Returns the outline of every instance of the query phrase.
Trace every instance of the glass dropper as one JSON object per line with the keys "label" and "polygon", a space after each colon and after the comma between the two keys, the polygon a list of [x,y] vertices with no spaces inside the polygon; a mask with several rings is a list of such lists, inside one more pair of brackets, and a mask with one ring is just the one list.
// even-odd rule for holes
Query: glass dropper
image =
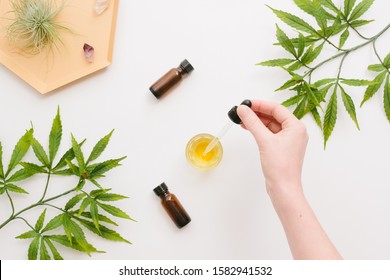
{"label": "glass dropper", "polygon": [[208,154],[218,143],[221,138],[226,134],[233,124],[234,123],[230,122],[231,121],[227,122],[218,134],[213,139],[207,146],[202,155],[204,156]]}
{"label": "glass dropper", "polygon": [[[224,126],[220,131],[207,146],[202,155],[204,156],[208,154],[217,144],[221,139],[229,130],[232,127],[233,123],[238,124],[242,124],[242,122],[237,113],[237,110],[238,106],[234,106],[228,113],[228,116],[231,121],[230,121],[224,125]],[[252,105],[251,101],[247,99],[242,102],[241,105],[245,105],[249,107],[253,106]]]}

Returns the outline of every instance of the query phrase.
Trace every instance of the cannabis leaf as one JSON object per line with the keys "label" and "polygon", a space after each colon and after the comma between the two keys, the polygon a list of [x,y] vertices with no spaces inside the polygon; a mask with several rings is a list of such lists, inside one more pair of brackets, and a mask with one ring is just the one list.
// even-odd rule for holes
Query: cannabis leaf
{"label": "cannabis leaf", "polygon": [[[358,4],[352,12],[349,18],[349,21],[353,21],[358,19],[362,16],[367,12],[374,2],[374,0],[364,0]],[[352,1],[355,2],[357,1]]]}
{"label": "cannabis leaf", "polygon": [[60,116],[60,110],[58,107],[57,112],[57,113],[53,121],[51,130],[49,136],[49,154],[50,160],[49,167],[52,167],[53,161],[57,153],[61,143],[62,137],[62,122]]}
{"label": "cannabis leaf", "polygon": [[357,129],[360,130],[360,127],[357,119],[355,106],[353,101],[351,97],[347,94],[342,86],[340,86],[341,93],[342,99],[344,105],[346,110],[356,125]]}
{"label": "cannabis leaf", "polygon": [[334,12],[339,13],[340,11],[338,7],[336,7],[336,5],[331,1],[333,0],[320,0],[319,2],[325,7],[333,11]]}
{"label": "cannabis leaf", "polygon": [[44,223],[46,212],[46,208],[41,214],[38,219],[33,230],[28,231],[16,237],[16,238],[21,239],[33,239],[29,246],[28,253],[28,260],[34,260],[38,259],[38,253],[41,260],[47,260],[51,259],[50,255],[47,249],[46,245],[49,245],[49,247],[52,252],[54,259],[62,259],[55,247],[51,244],[48,238],[42,235],[42,230]]}
{"label": "cannabis leaf", "polygon": [[297,30],[305,32],[312,35],[317,35],[317,31],[309,24],[300,18],[296,16],[286,12],[279,10],[274,9],[268,6],[274,13],[276,16],[288,25],[292,27]]}
{"label": "cannabis leaf", "polygon": [[0,179],[4,179],[4,172],[2,160],[2,145],[0,141]]}
{"label": "cannabis leaf", "polygon": [[332,95],[328,104],[324,120],[323,128],[324,126],[324,147],[326,147],[326,144],[329,138],[332,133],[336,123],[337,117],[337,95],[336,90],[335,90]]}
{"label": "cannabis leaf", "polygon": [[103,152],[108,144],[112,135],[114,131],[113,129],[109,134],[103,137],[94,147],[87,161],[87,164],[92,161],[93,161],[99,157]]}
{"label": "cannabis leaf", "polygon": [[21,137],[14,148],[8,167],[5,177],[7,177],[10,173],[17,165],[27,152],[30,147],[31,143],[32,133],[33,135],[33,129],[30,129]]}
{"label": "cannabis leaf", "polygon": [[277,29],[277,31],[276,35],[279,42],[282,47],[291,54],[295,57],[297,57],[297,54],[294,46],[290,39],[287,36],[279,27],[280,26],[276,25]]}
{"label": "cannabis leaf", "polygon": [[364,97],[363,101],[361,102],[361,106],[363,106],[365,102],[366,102],[374,96],[378,91],[384,81],[386,77],[387,72],[385,71],[384,71],[377,75],[373,81],[374,83],[371,85],[367,87]]}
{"label": "cannabis leaf", "polygon": [[344,15],[348,17],[354,6],[356,2],[356,0],[344,0]]}
{"label": "cannabis leaf", "polygon": [[[311,21],[307,20],[304,16],[280,10],[267,6],[281,21],[293,30],[297,37],[289,37],[289,33],[276,24],[276,45],[283,48],[288,55],[258,63],[257,65],[271,67],[277,67],[288,73],[290,78],[274,91],[282,91],[287,90],[294,93],[281,104],[287,107],[294,107],[293,112],[299,120],[309,113],[323,133],[325,147],[334,130],[338,115],[338,110],[344,108],[358,129],[360,129],[356,108],[352,96],[354,92],[354,87],[365,87],[365,93],[360,105],[361,107],[369,100],[384,86],[384,110],[390,122],[390,87],[389,83],[390,67],[390,53],[383,60],[375,48],[376,40],[390,28],[390,24],[374,36],[366,37],[359,32],[358,28],[372,22],[362,18],[373,4],[375,0],[343,0],[342,8],[331,0],[292,0],[295,4]],[[344,78],[342,74],[343,67],[349,56],[367,45],[372,45],[379,62],[368,66],[369,71],[377,72],[374,79]],[[337,75],[316,81],[313,77],[313,72],[318,72],[321,67],[335,60],[340,60]],[[353,32],[364,41],[347,49],[343,49]],[[329,46],[334,49],[335,53],[322,59],[323,50]],[[344,106],[340,108],[336,105],[340,97]],[[332,88],[333,90],[331,97],[326,97]],[[308,23],[315,20],[317,27]]]}
{"label": "cannabis leaf", "polygon": [[386,114],[387,117],[390,122],[390,86],[389,75],[387,75],[387,76],[384,89],[384,106]]}
{"label": "cannabis leaf", "polygon": [[20,138],[14,148],[10,161],[8,165],[7,171],[4,175],[4,171],[2,157],[2,146],[0,142],[0,195],[7,193],[10,198],[9,193],[28,194],[28,192],[23,188],[15,183],[30,177],[36,173],[32,170],[30,170],[25,168],[16,170],[17,165],[23,158],[28,151],[30,147],[33,133],[33,129],[30,129]]}
{"label": "cannabis leaf", "polygon": [[350,33],[348,29],[346,29],[340,36],[339,48],[341,49],[344,45],[348,39],[350,35]]}
{"label": "cannabis leaf", "polygon": [[274,67],[281,66],[285,66],[289,64],[290,64],[295,61],[294,59],[283,58],[279,59],[270,60],[256,64],[258,65]]}
{"label": "cannabis leaf", "polygon": [[[101,235],[100,229],[101,227],[100,222],[103,222],[111,224],[116,225],[112,220],[103,215],[99,213],[99,208],[104,211],[116,217],[133,220],[122,210],[118,208],[108,204],[103,203],[101,202],[116,201],[128,198],[122,195],[111,193],[110,192],[111,189],[101,189],[97,190],[92,190],[89,194],[85,193],[79,194],[70,199],[64,208],[68,211],[73,208],[80,203],[79,209],[74,211],[79,216],[91,219],[95,227],[96,228],[92,231]],[[85,222],[87,220],[78,218],[79,221]],[[86,211],[89,206],[90,212]],[[89,225],[86,229],[90,229]],[[114,232],[112,229],[111,231],[113,234]],[[120,234],[114,233],[118,236]]]}
{"label": "cannabis leaf", "polygon": [[[86,161],[82,147],[86,140],[78,142],[71,133],[71,140],[72,146],[64,153],[56,164],[54,162],[61,145],[63,130],[59,107],[49,132],[47,152],[41,143],[35,138],[33,129],[28,130],[19,140],[15,146],[6,173],[4,170],[2,157],[3,147],[0,142],[0,195],[6,193],[10,203],[11,211],[10,217],[0,224],[0,230],[11,222],[17,219],[24,221],[29,230],[17,236],[16,239],[31,239],[27,255],[29,259],[39,259],[43,260],[54,259],[59,260],[63,259],[57,246],[61,245],[90,255],[94,253],[104,253],[104,251],[98,250],[87,240],[86,230],[90,231],[105,239],[132,244],[117,232],[105,225],[118,226],[114,218],[126,219],[134,221],[125,211],[111,204],[128,197],[120,194],[112,193],[110,189],[104,188],[97,180],[105,176],[112,169],[120,165],[126,157],[122,157],[115,159],[101,160],[95,163],[106,149],[113,134],[113,130],[97,142]],[[16,184],[38,174],[46,177],[46,182],[40,199],[23,209],[16,209],[12,193],[28,195],[28,191]],[[60,186],[56,186],[57,194],[51,197],[46,197],[53,176],[73,176],[77,178],[77,183],[73,188],[62,190]],[[43,211],[36,221],[34,227],[23,217],[24,213],[36,207],[44,207]],[[37,162],[26,162],[22,160],[31,146]],[[45,224],[46,216],[49,208],[61,212]],[[58,198],[70,196],[69,200],[62,206],[53,204]],[[108,218],[105,214],[112,216],[112,218]]]}
{"label": "cannabis leaf", "polygon": [[72,146],[78,165],[76,165],[67,159],[65,160],[69,167],[69,172],[74,175],[79,176],[79,182],[77,186],[77,190],[81,190],[84,186],[87,179],[89,181],[99,188],[101,188],[100,184],[98,183],[96,179],[101,178],[105,173],[114,168],[120,166],[120,162],[126,158],[125,157],[114,159],[92,164],[90,162],[97,159],[102,153],[106,147],[112,135],[113,131],[111,132],[98,141],[98,142],[94,147],[87,161],[85,163],[85,158],[83,153],[81,149],[81,145],[77,142],[73,135],[71,135],[72,141]]}

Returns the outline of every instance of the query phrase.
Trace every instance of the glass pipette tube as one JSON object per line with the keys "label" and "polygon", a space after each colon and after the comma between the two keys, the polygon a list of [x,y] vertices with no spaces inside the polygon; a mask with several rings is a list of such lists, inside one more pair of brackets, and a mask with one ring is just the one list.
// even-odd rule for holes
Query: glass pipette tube
{"label": "glass pipette tube", "polygon": [[219,133],[214,138],[208,145],[204,151],[203,154],[203,156],[207,155],[217,144],[220,139],[226,134],[233,124],[230,120],[228,123],[226,123]]}

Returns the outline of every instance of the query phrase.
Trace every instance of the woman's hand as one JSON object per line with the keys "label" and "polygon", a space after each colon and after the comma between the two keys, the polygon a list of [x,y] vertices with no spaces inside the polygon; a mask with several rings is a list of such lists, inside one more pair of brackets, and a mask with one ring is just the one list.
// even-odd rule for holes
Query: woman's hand
{"label": "woman's hand", "polygon": [[237,112],[242,121],[245,128],[251,132],[255,139],[259,148],[261,163],[266,182],[267,190],[270,195],[288,194],[292,192],[302,192],[301,188],[296,186],[301,186],[301,175],[305,152],[308,140],[308,136],[304,124],[300,121],[286,108],[280,104],[256,100],[253,100],[251,108],[242,105],[238,107]]}
{"label": "woman's hand", "polygon": [[237,112],[243,123],[243,126],[253,134],[259,148],[262,167],[266,182],[267,191],[285,231],[293,257],[297,259],[338,259],[342,258],[322,228],[304,195],[302,188],[301,177],[302,168],[308,137],[304,124],[300,121],[282,105],[261,101],[252,101],[252,107],[239,106]]}

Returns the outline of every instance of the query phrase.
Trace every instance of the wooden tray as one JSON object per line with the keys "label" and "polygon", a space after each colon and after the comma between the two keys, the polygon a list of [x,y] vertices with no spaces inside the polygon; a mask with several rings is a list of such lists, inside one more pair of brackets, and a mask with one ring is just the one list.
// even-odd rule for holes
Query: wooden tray
{"label": "wooden tray", "polygon": [[[113,50],[116,22],[119,0],[112,0],[108,9],[102,15],[97,15],[94,10],[95,0],[66,0],[64,9],[58,17],[58,21],[63,22],[72,32],[61,31],[64,45],[50,53],[44,52],[34,56],[30,56],[18,53],[9,43],[6,37],[6,28],[12,22],[8,19],[14,15],[8,13],[10,10],[9,0],[2,0],[0,3],[0,63],[12,71],[42,94],[46,93],[58,88],[106,67],[112,63]],[[95,51],[94,62],[88,63],[84,58],[83,46],[85,42],[94,47]]]}

